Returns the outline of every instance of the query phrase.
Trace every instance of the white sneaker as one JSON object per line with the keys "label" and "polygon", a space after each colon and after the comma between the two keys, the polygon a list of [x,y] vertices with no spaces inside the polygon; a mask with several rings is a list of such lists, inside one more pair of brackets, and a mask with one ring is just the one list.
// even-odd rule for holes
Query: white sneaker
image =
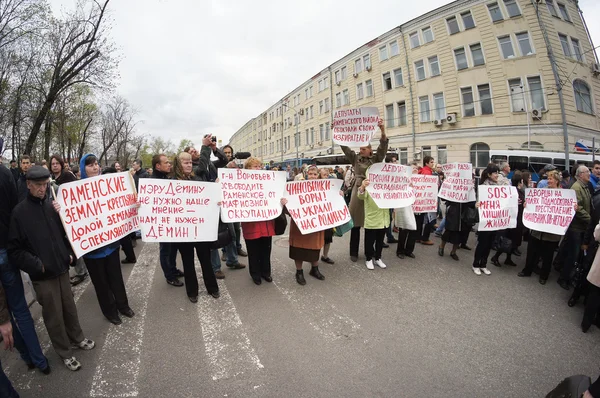
{"label": "white sneaker", "polygon": [[376,261],[375,259],[375,264],[381,268],[384,269],[386,268],[386,266],[381,259],[377,259]]}
{"label": "white sneaker", "polygon": [[368,260],[367,262],[366,260],[366,267],[370,270],[374,270],[374,265],[372,260]]}
{"label": "white sneaker", "polygon": [[491,275],[491,271],[486,268],[482,268],[481,271],[486,275]]}
{"label": "white sneaker", "polygon": [[477,275],[481,275],[481,269],[477,267],[474,267],[472,268],[474,273]]}
{"label": "white sneaker", "polygon": [[72,357],[70,358],[64,359],[63,361],[67,368],[72,371],[78,371],[80,368],[81,370],[81,365],[78,360],[74,357]]}

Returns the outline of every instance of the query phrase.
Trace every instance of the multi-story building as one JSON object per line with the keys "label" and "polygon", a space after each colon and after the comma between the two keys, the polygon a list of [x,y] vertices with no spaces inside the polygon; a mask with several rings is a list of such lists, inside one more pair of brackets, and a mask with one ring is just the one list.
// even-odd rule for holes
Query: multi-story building
{"label": "multi-story building", "polygon": [[425,14],[379,36],[316,74],[237,131],[230,141],[233,147],[250,151],[264,161],[288,161],[296,158],[296,147],[301,158],[341,152],[339,146],[333,144],[329,127],[336,109],[377,106],[384,121],[391,148],[398,150],[402,164],[430,154],[439,162],[470,161],[476,167],[486,166],[489,150],[527,148],[549,150],[566,150],[564,137],[568,135],[568,148],[572,148],[577,140],[590,140],[600,131],[600,123],[596,115],[600,90],[600,67],[582,15],[576,0],[458,0]]}

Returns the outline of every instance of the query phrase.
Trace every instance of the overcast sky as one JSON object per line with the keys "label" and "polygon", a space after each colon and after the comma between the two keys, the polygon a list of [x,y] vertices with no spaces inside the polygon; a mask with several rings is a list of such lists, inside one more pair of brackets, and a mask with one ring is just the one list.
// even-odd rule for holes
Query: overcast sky
{"label": "overcast sky", "polygon": [[[244,124],[325,67],[381,34],[409,20],[450,2],[446,0],[399,1],[395,0],[306,0],[299,2],[263,0],[111,0],[109,7],[113,22],[112,36],[122,55],[119,69],[121,77],[117,89],[138,111],[140,131],[147,134],[168,136],[176,146],[184,137],[199,145],[203,134],[212,133],[225,143]],[[579,0],[596,47],[600,44],[600,0]],[[55,12],[73,7],[77,0],[50,0]]]}

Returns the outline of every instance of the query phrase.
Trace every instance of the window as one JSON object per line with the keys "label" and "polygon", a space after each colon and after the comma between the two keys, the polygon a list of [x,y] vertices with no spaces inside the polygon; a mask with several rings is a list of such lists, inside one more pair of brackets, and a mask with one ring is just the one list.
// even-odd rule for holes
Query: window
{"label": "window", "polygon": [[518,78],[509,80],[510,94],[511,98],[512,110],[514,112],[524,112],[525,110],[523,86],[522,86],[520,77]]}
{"label": "window", "polygon": [[408,165],[408,149],[406,148],[400,148],[399,151],[399,157],[398,161],[403,165]]}
{"label": "window", "polygon": [[383,74],[383,89],[386,90],[390,90],[392,89],[392,85],[391,74],[388,72]]}
{"label": "window", "polygon": [[330,108],[330,103],[329,98],[326,98],[324,101],[325,108],[325,112],[329,112]]}
{"label": "window", "polygon": [[309,108],[306,108],[305,111],[305,121],[308,121],[309,119]]}
{"label": "window", "polygon": [[477,85],[479,98],[479,102],[481,110],[481,115],[489,115],[493,114],[492,100],[491,97],[490,88],[489,84]]}
{"label": "window", "polygon": [[428,60],[430,68],[430,75],[432,76],[436,76],[440,75],[440,70],[439,61],[437,56],[433,56],[428,58]]}
{"label": "window", "polygon": [[493,22],[496,22],[501,21],[504,19],[500,8],[497,2],[493,2],[495,3],[488,4],[488,9]]}
{"label": "window", "polygon": [[473,91],[471,87],[465,87],[461,89],[461,95],[463,106],[463,117],[475,116],[475,109],[473,99]]}
{"label": "window", "polygon": [[434,40],[433,33],[430,27],[422,28],[423,40],[425,44],[433,41]]}
{"label": "window", "polygon": [[345,66],[341,68],[341,79],[342,81],[346,79],[347,75],[347,70],[346,66]]}
{"label": "window", "polygon": [[403,82],[403,78],[402,69],[400,68],[393,70],[394,78],[394,83],[396,88],[404,85]]}
{"label": "window", "polygon": [[390,58],[399,54],[399,49],[397,41],[394,41],[389,44],[390,48]]}
{"label": "window", "polygon": [[312,104],[310,107],[310,118],[312,119],[314,116],[314,108],[313,110],[314,106]]}
{"label": "window", "polygon": [[559,34],[559,37],[563,51],[564,55],[568,57],[571,57],[571,53],[569,44],[567,36],[563,35],[564,34]]}
{"label": "window", "polygon": [[437,163],[442,164],[442,165],[447,163],[447,147],[445,146],[437,146]]}
{"label": "window", "polygon": [[468,64],[466,55],[465,51],[463,47],[456,49],[454,51],[456,61],[457,69],[458,70],[460,70],[468,68]]}
{"label": "window", "polygon": [[573,56],[577,61],[582,62],[583,62],[583,56],[581,52],[580,43],[579,45],[579,40],[572,38],[571,39],[573,50]]}
{"label": "window", "polygon": [[314,140],[315,142],[314,138],[315,136],[314,132],[314,128],[313,126],[310,130],[311,134],[311,142],[309,143],[314,144]]}
{"label": "window", "polygon": [[571,22],[567,9],[565,4],[559,3],[557,3],[560,13],[565,21],[570,22]]}
{"label": "window", "polygon": [[586,83],[581,80],[575,80],[573,83],[577,110],[589,114],[593,114],[593,110],[591,105],[592,101],[589,87]]}
{"label": "window", "polygon": [[552,16],[557,17],[558,17],[558,15],[555,8],[553,1],[554,0],[546,0],[546,3],[549,11]]}
{"label": "window", "polygon": [[460,32],[458,22],[455,16],[451,17],[446,19],[447,23],[450,34],[451,35]]}
{"label": "window", "polygon": [[463,22],[464,29],[467,30],[475,27],[475,23],[472,15],[470,11],[468,11],[460,14]]}
{"label": "window", "polygon": [[379,57],[380,61],[383,61],[388,59],[387,50],[387,46],[384,46],[379,48]]}
{"label": "window", "polygon": [[489,162],[490,158],[489,154],[490,148],[487,144],[480,142],[471,145],[470,150],[470,161],[474,169],[475,168],[481,168],[486,167]]}
{"label": "window", "polygon": [[513,58],[515,55],[512,43],[511,37],[507,35],[508,36],[503,36],[498,38],[501,48],[504,59]]}
{"label": "window", "polygon": [[425,78],[425,70],[424,63],[421,59],[420,61],[415,62],[415,66],[417,79],[418,81],[426,79]]}
{"label": "window", "polygon": [[371,68],[370,54],[367,54],[363,56],[363,60],[364,68],[367,70]]}
{"label": "window", "polygon": [[437,94],[433,94],[434,104],[434,116],[436,120],[441,120],[445,118],[446,116],[446,111],[444,97],[443,93],[435,93]]}
{"label": "window", "polygon": [[373,96],[373,90],[372,79],[371,81],[370,79],[365,82],[366,94],[366,96],[369,97]]}
{"label": "window", "polygon": [[320,101],[319,102],[319,115],[323,114],[324,112],[324,101],[322,100]]}
{"label": "window", "polygon": [[516,33],[516,36],[517,40],[521,53],[522,56],[528,55],[533,53],[533,52],[530,41],[528,32],[522,32],[520,33]]}
{"label": "window", "polygon": [[349,105],[350,101],[349,97],[349,93],[348,89],[344,89],[346,90],[343,90],[343,105]]}
{"label": "window", "polygon": [[481,45],[480,43],[478,43],[470,45],[470,49],[473,63],[474,66],[484,65],[486,63],[485,62],[482,50]]}
{"label": "window", "polygon": [[409,37],[411,45],[411,48],[415,48],[420,46],[419,36],[418,32],[415,32],[411,34],[410,33]]}
{"label": "window", "polygon": [[309,129],[306,129],[305,134],[305,145],[309,145],[310,144]]}
{"label": "window", "polygon": [[336,93],[336,106],[337,108],[341,107],[342,104],[341,99],[341,93]]}
{"label": "window", "polygon": [[325,139],[326,141],[330,139],[330,123],[328,122],[326,123],[325,124]]}
{"label": "window", "polygon": [[356,92],[357,100],[360,100],[364,98],[364,96],[363,83],[359,83],[356,87]]}
{"label": "window", "polygon": [[358,60],[355,60],[354,72],[357,74],[361,72],[362,72],[362,60],[360,59],[356,59]]}
{"label": "window", "polygon": [[398,124],[399,126],[403,126],[407,124],[407,119],[406,106],[405,101],[402,101],[397,103],[398,111]]}
{"label": "window", "polygon": [[323,80],[319,80],[318,83],[318,88],[319,92],[323,91],[324,89],[324,84]]}
{"label": "window", "polygon": [[390,104],[385,106],[386,122],[386,127],[391,128],[389,127],[394,127],[394,109],[393,105]]}
{"label": "window", "polygon": [[325,126],[322,124],[320,124],[319,127],[319,142],[321,142],[325,141]]}
{"label": "window", "polygon": [[309,88],[309,97],[312,97],[313,95],[313,88],[312,84]]}
{"label": "window", "polygon": [[504,0],[504,3],[509,16],[509,17],[513,17],[520,16],[521,14],[519,7],[516,2],[516,0]]}
{"label": "window", "polygon": [[429,101],[429,97],[427,96],[421,96],[423,97],[419,97],[420,113],[420,121],[423,122],[430,122],[431,120],[430,108]]}
{"label": "window", "polygon": [[341,81],[341,74],[340,70],[339,70],[335,72],[335,82],[337,83]]}
{"label": "window", "polygon": [[329,77],[326,77],[322,80],[324,80],[324,85],[326,90],[329,86]]}
{"label": "window", "polygon": [[546,110],[545,106],[544,93],[542,88],[541,79],[538,75],[533,77],[527,77],[528,87],[531,98],[532,109],[541,109]]}

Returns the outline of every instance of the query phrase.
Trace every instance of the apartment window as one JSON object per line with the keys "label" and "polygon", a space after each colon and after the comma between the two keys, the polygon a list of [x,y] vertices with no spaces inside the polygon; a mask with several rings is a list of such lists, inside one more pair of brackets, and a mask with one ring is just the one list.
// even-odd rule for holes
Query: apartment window
{"label": "apartment window", "polygon": [[461,48],[455,49],[454,52],[456,61],[457,69],[458,70],[460,70],[468,68],[468,64],[466,55],[465,50],[462,46]]}
{"label": "apartment window", "polygon": [[330,108],[330,105],[329,98],[327,98],[324,100],[325,112],[329,112]]}
{"label": "apartment window", "polygon": [[336,106],[337,108],[341,107],[342,103],[341,100],[342,96],[341,98],[341,93],[336,93]]}
{"label": "apartment window", "polygon": [[319,102],[319,113],[320,115],[323,114],[324,110],[324,101],[322,100],[320,101]]}
{"label": "apartment window", "polygon": [[309,88],[309,97],[312,97],[313,95],[313,88],[312,84]]}
{"label": "apartment window", "polygon": [[407,119],[406,106],[405,101],[402,101],[397,103],[398,113],[398,124],[399,126],[403,126],[407,124]]}
{"label": "apartment window", "polygon": [[425,44],[433,41],[434,40],[433,33],[430,27],[422,28],[423,40]]}
{"label": "apartment window", "polygon": [[559,37],[563,51],[564,55],[568,57],[571,57],[571,53],[569,44],[567,36],[560,34],[559,33]]}
{"label": "apartment window", "polygon": [[330,138],[330,123],[328,122],[326,123],[325,124],[325,139],[327,142]]}
{"label": "apartment window", "polygon": [[423,157],[431,156],[431,146],[423,146],[422,149],[422,153]]}
{"label": "apartment window", "polygon": [[546,109],[545,104],[544,94],[543,90],[540,76],[536,76],[532,77],[528,77],[527,80],[531,99],[532,109]]}
{"label": "apartment window", "polygon": [[341,79],[342,81],[346,79],[347,75],[347,70],[346,66],[345,66],[341,68]]}
{"label": "apartment window", "polygon": [[323,80],[319,80],[318,83],[318,88],[319,92],[323,91],[324,89],[324,84]]}
{"label": "apartment window", "polygon": [[367,54],[363,56],[363,63],[366,70],[367,68],[367,70],[371,68],[370,54]]}
{"label": "apartment window", "polygon": [[391,90],[392,88],[392,83],[391,74],[388,72],[383,74],[383,86],[384,90]]}
{"label": "apartment window", "polygon": [[406,148],[400,148],[399,153],[399,157],[398,161],[403,165],[408,165],[408,149]]}
{"label": "apartment window", "polygon": [[435,93],[437,94],[433,94],[434,104],[434,115],[436,120],[440,120],[445,118],[446,116],[446,111],[444,97],[443,93]]}
{"label": "apartment window", "polygon": [[521,82],[521,78],[518,78],[509,80],[510,94],[511,98],[512,112],[525,112],[524,95],[523,88]]}
{"label": "apartment window", "polygon": [[387,46],[384,46],[379,48],[379,55],[380,61],[383,61],[388,59],[387,48]]}
{"label": "apartment window", "polygon": [[399,50],[398,43],[397,41],[394,41],[389,44],[390,50],[390,57],[393,57],[399,54]]}
{"label": "apartment window", "polygon": [[447,147],[445,146],[437,146],[437,163],[442,164],[446,164],[447,162]]}
{"label": "apartment window", "polygon": [[315,140],[314,139],[315,135],[314,132],[314,128],[313,126],[310,130],[311,134],[311,144],[314,144]]}
{"label": "apartment window", "polygon": [[489,162],[490,158],[489,152],[491,148],[487,144],[480,142],[471,145],[470,150],[470,161],[474,169],[475,168],[481,168],[486,167]]}
{"label": "apartment window", "polygon": [[429,97],[427,96],[421,96],[423,97],[419,97],[420,115],[420,121],[423,122],[430,122],[431,120]]}
{"label": "apartment window", "polygon": [[325,126],[322,124],[320,124],[319,127],[319,142],[321,142],[322,143],[325,139]]}
{"label": "apartment window", "polygon": [[385,106],[386,122],[386,127],[390,128],[393,127],[394,127],[394,109],[393,105],[390,104]]}
{"label": "apartment window", "polygon": [[338,71],[336,71],[334,75],[335,75],[335,82],[337,83],[341,81],[341,73],[339,69]]}
{"label": "apartment window", "polygon": [[418,81],[426,79],[425,78],[425,70],[424,63],[421,59],[420,61],[415,62],[415,66],[417,79]]}
{"label": "apartment window", "polygon": [[580,62],[583,62],[583,54],[582,56],[580,45],[578,40],[573,38],[571,38],[571,41],[573,49],[573,55],[576,60]]}
{"label": "apartment window", "polygon": [[440,75],[440,70],[439,61],[437,55],[435,56],[429,57],[428,60],[430,68],[430,75],[432,76],[436,76]]}
{"label": "apartment window", "polygon": [[501,21],[504,19],[502,13],[502,12],[497,2],[495,2],[487,5],[493,22],[496,22]]}
{"label": "apartment window", "polygon": [[491,97],[490,88],[489,84],[477,85],[479,98],[479,102],[481,110],[481,115],[489,115],[493,114],[492,100]]}
{"label": "apartment window", "polygon": [[480,43],[478,43],[470,45],[470,49],[473,63],[474,66],[484,65],[485,61]]}
{"label": "apartment window", "polygon": [[348,89],[344,89],[346,90],[343,90],[343,103],[344,105],[348,105],[350,102],[349,96],[349,92]]}
{"label": "apartment window", "polygon": [[356,87],[356,92],[357,100],[360,100],[364,98],[364,96],[363,83],[359,83]]}
{"label": "apartment window", "polygon": [[312,104],[310,107],[310,118],[312,119],[314,116],[314,107]]}
{"label": "apartment window", "polygon": [[516,0],[504,0],[504,4],[508,13],[509,17],[513,17],[520,16],[521,12],[518,5],[517,6]]}
{"label": "apartment window", "polygon": [[360,59],[356,59],[358,60],[355,60],[354,72],[358,74],[358,73],[362,72],[363,68],[362,67],[362,60]]}
{"label": "apartment window", "polygon": [[558,18],[558,16],[553,0],[546,0],[546,3],[549,11],[551,15]]}
{"label": "apartment window", "polygon": [[308,121],[309,119],[309,108],[306,108],[305,111],[305,121]]}
{"label": "apartment window", "polygon": [[461,89],[461,95],[463,106],[463,117],[475,116],[475,109],[473,99],[473,91],[471,87],[465,87]]}
{"label": "apartment window", "polygon": [[511,37],[508,34],[507,36],[503,36],[498,38],[501,48],[503,56],[504,59],[513,58],[515,55],[512,43]]}
{"label": "apartment window", "polygon": [[458,22],[455,16],[451,17],[446,19],[447,23],[450,34],[451,35],[460,32]]}
{"label": "apartment window", "polygon": [[557,3],[560,13],[565,21],[570,22],[571,22],[567,9],[565,4],[559,3]]}
{"label": "apartment window", "polygon": [[402,69],[400,68],[393,70],[395,87],[400,87],[404,85],[403,82],[403,78]]}
{"label": "apartment window", "polygon": [[468,12],[461,13],[461,16],[465,30],[467,30],[475,27],[475,23],[472,15],[470,11],[466,11]]}
{"label": "apartment window", "polygon": [[415,32],[411,34],[410,33],[409,37],[411,45],[411,48],[415,48],[420,46],[419,36],[418,32]]}
{"label": "apartment window", "polygon": [[366,93],[366,97],[370,97],[373,96],[373,89],[372,80],[370,79],[365,82]]}
{"label": "apartment window", "polygon": [[326,77],[322,80],[324,80],[324,85],[326,90],[329,86],[329,77]]}
{"label": "apartment window", "polygon": [[517,40],[521,53],[522,56],[528,55],[533,53],[533,52],[530,41],[528,32],[522,32],[520,33],[516,33],[516,36]]}

